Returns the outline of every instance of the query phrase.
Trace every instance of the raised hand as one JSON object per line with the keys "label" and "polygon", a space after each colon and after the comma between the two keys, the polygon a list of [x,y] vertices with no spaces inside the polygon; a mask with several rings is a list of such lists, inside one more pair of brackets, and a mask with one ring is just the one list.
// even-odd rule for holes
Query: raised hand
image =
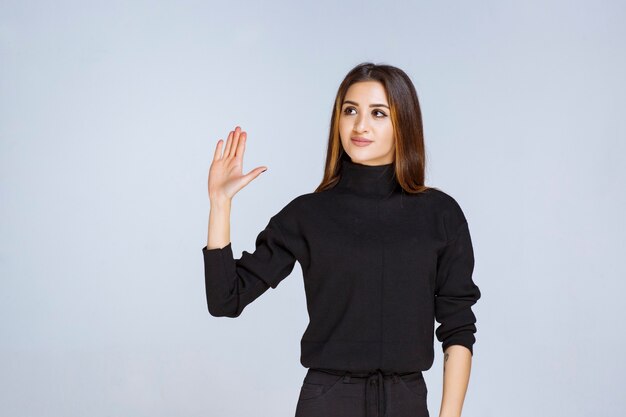
{"label": "raised hand", "polygon": [[208,186],[208,192],[210,200],[215,201],[230,201],[236,193],[268,168],[264,166],[258,167],[243,175],[242,171],[243,167],[243,155],[244,155],[247,133],[238,126],[236,126],[235,130],[230,132],[224,146],[224,141],[220,139],[216,147],[213,160],[209,169]]}

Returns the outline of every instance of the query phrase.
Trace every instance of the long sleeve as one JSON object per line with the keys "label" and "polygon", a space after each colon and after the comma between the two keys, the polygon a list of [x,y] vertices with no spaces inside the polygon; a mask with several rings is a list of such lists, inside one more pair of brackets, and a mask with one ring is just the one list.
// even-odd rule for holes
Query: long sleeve
{"label": "long sleeve", "polygon": [[222,248],[209,249],[205,246],[202,250],[204,259],[205,275],[206,298],[209,312],[212,316],[237,317],[242,313],[243,309],[271,287],[274,288],[292,272],[296,261],[295,257],[288,247],[275,215],[270,220],[266,228],[259,233],[256,239],[254,252],[243,251],[240,259],[234,259],[231,242]]}
{"label": "long sleeve", "polygon": [[449,345],[462,345],[468,348],[473,356],[473,345],[475,341],[476,325],[476,318],[471,308],[478,300],[481,295],[479,288],[473,281],[472,276],[474,265],[474,257],[472,243],[467,222],[463,221],[457,232],[448,241],[446,245],[439,254],[438,260],[435,295],[435,318],[440,324],[436,331],[436,336],[441,343],[444,352]]}

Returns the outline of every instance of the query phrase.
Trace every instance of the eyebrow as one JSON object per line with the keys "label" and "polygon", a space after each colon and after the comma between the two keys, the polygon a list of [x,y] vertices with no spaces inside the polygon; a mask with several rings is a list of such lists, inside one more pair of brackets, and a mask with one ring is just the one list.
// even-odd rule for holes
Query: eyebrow
{"label": "eyebrow", "polygon": [[[383,104],[372,104],[368,107],[385,107],[389,109],[389,108],[387,105]],[[346,100],[342,103],[345,104],[353,104],[357,106],[359,106],[359,104],[355,102],[347,100]]]}

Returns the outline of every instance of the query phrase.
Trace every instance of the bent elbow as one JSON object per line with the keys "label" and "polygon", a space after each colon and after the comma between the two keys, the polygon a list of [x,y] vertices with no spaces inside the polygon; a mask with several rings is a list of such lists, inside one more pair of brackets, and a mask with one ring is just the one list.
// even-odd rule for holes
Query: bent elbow
{"label": "bent elbow", "polygon": [[224,317],[235,318],[241,316],[241,310],[238,309],[237,306],[233,306],[232,303],[220,303],[212,302],[207,300],[207,305],[209,314],[214,317]]}

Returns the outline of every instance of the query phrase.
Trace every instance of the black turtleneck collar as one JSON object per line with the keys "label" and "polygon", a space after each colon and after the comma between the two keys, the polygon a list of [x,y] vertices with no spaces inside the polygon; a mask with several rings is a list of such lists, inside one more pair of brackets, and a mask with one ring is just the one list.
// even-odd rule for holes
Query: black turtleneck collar
{"label": "black turtleneck collar", "polygon": [[340,179],[336,187],[343,190],[357,194],[379,197],[385,197],[390,195],[400,185],[395,178],[394,163],[373,166],[352,162],[347,156],[341,157]]}

